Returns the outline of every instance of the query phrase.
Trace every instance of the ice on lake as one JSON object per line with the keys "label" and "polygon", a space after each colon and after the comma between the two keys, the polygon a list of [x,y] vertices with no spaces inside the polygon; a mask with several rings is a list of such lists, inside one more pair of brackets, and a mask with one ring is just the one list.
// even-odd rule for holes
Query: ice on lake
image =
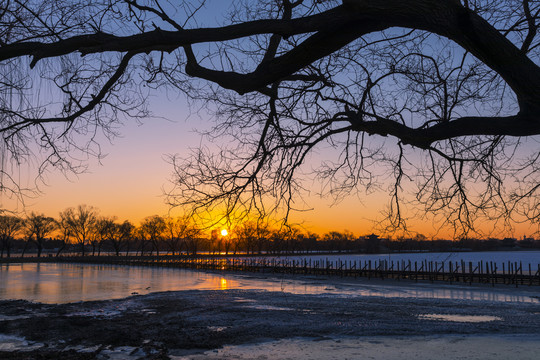
{"label": "ice on lake", "polygon": [[318,294],[347,297],[356,296],[371,296],[417,298],[435,298],[492,301],[527,302],[538,302],[538,288],[522,286],[518,289],[508,286],[493,287],[477,285],[433,283],[382,280],[358,278],[291,276],[272,274],[261,274],[199,271],[184,269],[112,265],[49,263],[0,264],[0,299],[19,299],[47,303],[63,303],[124,298],[134,294],[140,295],[163,291],[200,290],[227,290],[232,289],[261,290],[301,294]]}

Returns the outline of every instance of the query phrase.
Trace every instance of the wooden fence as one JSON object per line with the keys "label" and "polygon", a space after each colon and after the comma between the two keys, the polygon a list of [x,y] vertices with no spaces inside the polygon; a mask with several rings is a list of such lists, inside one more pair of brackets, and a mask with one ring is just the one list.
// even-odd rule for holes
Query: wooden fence
{"label": "wooden fence", "polygon": [[202,256],[198,257],[178,256],[72,256],[68,257],[20,258],[6,258],[0,259],[0,263],[37,262],[61,262],[170,267],[224,271],[246,271],[253,272],[335,276],[346,277],[360,277],[367,278],[440,282],[457,283],[481,283],[494,285],[498,284],[540,286],[540,263],[534,267],[530,264],[524,265],[520,262],[505,262],[500,266],[495,262],[480,261],[476,263],[461,261],[420,261],[363,260],[315,259],[311,258],[295,259],[272,257],[226,257]]}

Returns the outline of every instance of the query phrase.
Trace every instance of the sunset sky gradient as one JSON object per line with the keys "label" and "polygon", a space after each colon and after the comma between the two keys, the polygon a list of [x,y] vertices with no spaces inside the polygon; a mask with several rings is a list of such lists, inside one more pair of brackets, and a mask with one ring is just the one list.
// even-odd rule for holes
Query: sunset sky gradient
{"label": "sunset sky gradient", "polygon": [[[176,215],[165,203],[164,190],[171,186],[173,168],[166,160],[167,154],[187,154],[190,148],[199,146],[205,139],[194,130],[205,130],[211,126],[210,116],[202,113],[192,114],[185,100],[180,97],[170,99],[164,94],[151,98],[151,108],[156,116],[141,123],[129,122],[119,129],[122,134],[111,143],[106,140],[102,141],[102,151],[106,156],[100,162],[91,158],[88,171],[77,176],[50,171],[45,177],[46,183],[40,185],[41,195],[26,199],[24,206],[3,196],[3,204],[7,209],[22,212],[36,211],[55,217],[64,209],[82,204],[90,205],[99,209],[100,215],[115,216],[121,221],[127,219],[137,224],[145,217],[153,215]],[[340,231],[347,230],[358,236],[380,231],[376,222],[382,218],[381,212],[389,202],[389,195],[383,191],[362,195],[353,194],[337,203],[329,197],[320,197],[317,193],[321,186],[314,183],[312,195],[303,199],[310,211],[292,213],[292,222],[300,224],[307,231],[322,233],[334,230]],[[418,217],[411,214],[405,215],[411,217],[409,222],[412,233],[421,233],[430,238],[453,238],[451,229],[438,230],[441,224],[427,216]],[[532,235],[533,227],[523,224],[510,233],[496,233],[492,235],[521,237]],[[20,177],[22,185],[32,186],[34,178],[26,176],[23,167]],[[495,224],[485,223],[480,226],[488,234]],[[313,155],[312,166],[317,166],[318,155]]]}
{"label": "sunset sky gradient", "polygon": [[[45,184],[38,182],[41,195],[25,199],[24,205],[2,194],[1,207],[20,213],[34,211],[55,217],[66,208],[84,204],[98,208],[101,215],[117,217],[120,221],[127,219],[137,224],[146,216],[156,215],[168,215],[170,208],[165,204],[164,191],[171,187],[169,181],[172,177],[173,167],[166,160],[167,154],[187,155],[190,148],[195,148],[205,141],[194,129],[201,131],[211,128],[210,114],[190,108],[181,94],[156,92],[150,98],[150,109],[155,116],[138,124],[135,120],[126,122],[119,130],[121,136],[109,142],[106,138],[101,142],[102,152],[107,155],[99,161],[94,158],[90,158],[88,171],[78,175],[49,172],[45,177]],[[330,197],[321,198],[318,194],[321,185],[314,184],[312,193],[304,197],[305,207],[314,210],[292,213],[292,222],[301,224],[306,230],[322,233],[333,230],[348,230],[359,236],[377,232],[376,222],[382,218],[381,212],[389,203],[389,194],[383,189],[370,194],[353,194],[336,204]],[[430,238],[452,238],[451,229],[437,230],[441,225],[438,219],[406,212],[405,217],[410,217],[410,228],[413,233],[421,233]],[[34,179],[35,164],[23,164],[19,174],[15,175],[22,186],[33,187]],[[210,0],[203,19],[213,23],[228,2]],[[518,225],[510,232],[496,232],[492,235],[521,237],[532,235],[535,229],[529,223]],[[320,164],[320,156],[326,154],[314,153],[311,158],[313,168]],[[479,226],[488,235],[495,225],[490,222]]]}

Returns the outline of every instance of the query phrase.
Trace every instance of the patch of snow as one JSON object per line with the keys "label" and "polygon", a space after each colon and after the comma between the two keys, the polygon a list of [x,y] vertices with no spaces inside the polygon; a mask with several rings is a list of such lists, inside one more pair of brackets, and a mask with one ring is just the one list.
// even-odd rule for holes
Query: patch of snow
{"label": "patch of snow", "polygon": [[95,357],[100,360],[102,359],[113,360],[132,360],[139,359],[146,355],[141,349],[129,346],[125,346],[121,347],[118,347],[110,349],[104,349]]}
{"label": "patch of snow", "polygon": [[44,346],[44,344],[35,342],[31,342],[27,341],[24,337],[20,337],[11,335],[0,334],[0,351],[30,351],[38,349]]}
{"label": "patch of snow", "polygon": [[81,345],[78,345],[74,346],[68,346],[63,350],[73,350],[80,353],[93,353],[99,350],[101,346],[102,345],[97,345],[89,347]]}
{"label": "patch of snow", "polygon": [[229,328],[228,326],[208,326],[207,328],[212,331],[219,332],[221,332]]}
{"label": "patch of snow", "polygon": [[157,314],[157,312],[153,309],[141,309],[140,312],[146,315],[150,315]]}
{"label": "patch of snow", "polygon": [[451,322],[474,323],[479,323],[483,322],[500,321],[504,319],[495,316],[477,315],[469,315],[447,314],[420,314],[417,318],[426,320],[447,321]]}

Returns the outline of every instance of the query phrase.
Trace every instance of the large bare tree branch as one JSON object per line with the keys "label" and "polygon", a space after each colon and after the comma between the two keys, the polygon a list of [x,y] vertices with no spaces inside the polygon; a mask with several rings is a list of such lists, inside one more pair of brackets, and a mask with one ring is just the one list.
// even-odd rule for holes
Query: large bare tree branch
{"label": "large bare tree branch", "polygon": [[[300,47],[281,57],[266,63],[250,75],[222,73],[220,79],[216,76],[211,77],[223,86],[234,89],[241,93],[253,91],[293,73],[319,58],[326,56],[353,40],[365,34],[396,26],[426,30],[446,37],[457,42],[501,75],[516,92],[524,107],[534,106],[539,103],[540,93],[537,84],[540,80],[540,69],[513,44],[478,15],[460,5],[456,0],[414,0],[407,2],[395,0],[391,1],[343,0],[344,5],[322,13],[304,18],[288,20],[262,20],[215,28],[168,31],[157,29],[145,33],[122,37],[104,33],[77,36],[51,43],[25,42],[6,45],[0,48],[0,61],[27,55],[33,57],[31,67],[41,59],[63,55],[78,51],[83,55],[98,52],[114,51],[119,52],[131,52],[170,51],[185,46],[205,42],[220,42],[260,34],[277,34],[285,37],[303,33],[318,32]],[[201,71],[193,73],[195,64],[190,63],[187,68],[196,76],[209,76]],[[233,86],[244,77],[242,84],[252,82],[252,86]]]}
{"label": "large bare tree branch", "polygon": [[[184,163],[175,162],[178,188],[170,197],[171,203],[190,205],[196,210],[209,210],[223,205],[228,216],[238,209],[263,213],[269,196],[288,210],[296,206],[306,160],[311,152],[326,145],[339,154],[337,161],[316,172],[336,199],[356,187],[382,188],[378,181],[389,177],[395,180],[384,188],[392,194],[389,218],[396,227],[404,226],[402,196],[409,189],[427,212],[444,213],[444,221],[465,232],[472,229],[477,216],[510,218],[514,212],[534,220],[538,201],[524,206],[525,201],[538,196],[535,180],[539,159],[515,160],[522,155],[521,144],[540,134],[540,52],[538,34],[540,7],[535,1],[519,0],[505,2],[442,0],[344,0],[340,1],[236,0],[231,2],[232,21],[227,15],[223,24],[198,25],[197,17],[205,8],[205,1],[164,4],[154,0],[125,0],[88,2],[76,0],[46,0],[42,2],[18,1],[0,6],[0,129],[7,152],[18,161],[31,152],[26,145],[33,140],[49,152],[48,163],[57,164],[78,144],[73,137],[85,134],[92,140],[99,129],[113,136],[112,126],[123,115],[142,118],[149,115],[143,105],[144,96],[132,78],[140,78],[150,88],[171,87],[206,105],[218,120],[213,134],[223,136],[230,145],[215,156],[199,151]],[[35,96],[43,81],[53,85],[57,90],[51,103]],[[415,162],[409,154],[411,147],[420,149],[424,161]],[[406,189],[415,178],[418,188]],[[142,101],[132,100],[138,92]],[[514,189],[507,190],[508,178]]]}

